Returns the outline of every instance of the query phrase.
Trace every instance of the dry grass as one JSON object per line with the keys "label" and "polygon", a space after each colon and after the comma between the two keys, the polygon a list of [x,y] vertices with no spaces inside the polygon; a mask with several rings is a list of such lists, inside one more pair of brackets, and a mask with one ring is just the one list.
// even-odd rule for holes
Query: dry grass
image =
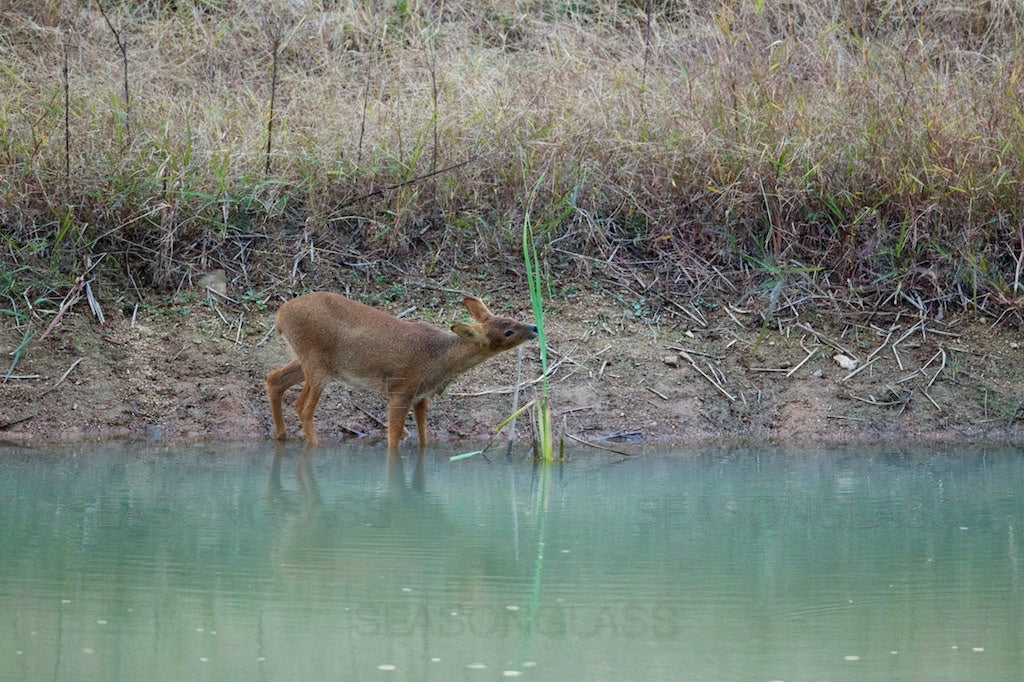
{"label": "dry grass", "polygon": [[[902,296],[924,308],[960,304],[1020,308],[1024,290],[1024,58],[1021,44],[1024,7],[1014,0],[968,3],[918,0],[652,1],[501,0],[380,2],[189,0],[102,3],[127,40],[130,115],[123,99],[121,54],[95,3],[36,0],[0,15],[0,210],[5,268],[0,287],[20,316],[34,296],[48,297],[61,278],[82,273],[85,254],[109,253],[103,267],[141,286],[176,284],[195,271],[219,264],[243,287],[304,286],[335,276],[340,263],[385,256],[430,267],[507,256],[514,261],[526,196],[543,176],[533,215],[539,246],[551,268],[636,267],[655,275],[664,296],[688,296],[723,274],[747,287],[762,284],[769,308],[788,287],[805,285],[873,300]],[[281,40],[271,175],[263,174],[273,37]],[[70,155],[65,158],[63,45],[68,44]]]}

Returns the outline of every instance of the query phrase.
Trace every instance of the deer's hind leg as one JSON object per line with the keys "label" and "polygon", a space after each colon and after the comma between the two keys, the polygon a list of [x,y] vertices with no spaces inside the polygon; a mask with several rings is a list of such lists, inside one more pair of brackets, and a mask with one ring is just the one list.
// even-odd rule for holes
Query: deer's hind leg
{"label": "deer's hind leg", "polygon": [[283,395],[288,388],[303,381],[303,373],[301,365],[297,359],[267,374],[266,384],[274,430],[274,438],[278,440],[285,440],[285,427],[282,406]]}
{"label": "deer's hind leg", "polygon": [[303,378],[304,384],[296,403],[296,407],[305,436],[307,446],[315,446],[318,442],[315,432],[314,423],[314,414],[328,378],[325,372],[303,368]]}

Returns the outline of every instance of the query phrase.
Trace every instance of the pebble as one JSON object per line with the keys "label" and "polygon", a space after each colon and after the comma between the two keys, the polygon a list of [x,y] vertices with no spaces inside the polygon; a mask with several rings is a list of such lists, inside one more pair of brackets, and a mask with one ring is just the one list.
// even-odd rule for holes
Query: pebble
{"label": "pebble", "polygon": [[833,360],[843,369],[848,370],[852,370],[856,368],[858,364],[856,360],[844,354],[840,354],[833,355]]}

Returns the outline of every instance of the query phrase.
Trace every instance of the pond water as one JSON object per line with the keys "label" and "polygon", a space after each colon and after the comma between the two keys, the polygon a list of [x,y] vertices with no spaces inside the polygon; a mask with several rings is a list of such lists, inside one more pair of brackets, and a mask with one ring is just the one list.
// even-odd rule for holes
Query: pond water
{"label": "pond water", "polygon": [[851,679],[1024,679],[1024,458],[1018,449],[954,452],[748,450],[651,453],[626,459],[587,451],[547,468],[496,457],[449,462],[444,450],[389,459],[381,448],[320,448],[312,458],[293,448],[157,448],[121,444],[45,452],[0,447],[0,675],[4,680],[137,679],[602,679],[625,678],[791,680]]}

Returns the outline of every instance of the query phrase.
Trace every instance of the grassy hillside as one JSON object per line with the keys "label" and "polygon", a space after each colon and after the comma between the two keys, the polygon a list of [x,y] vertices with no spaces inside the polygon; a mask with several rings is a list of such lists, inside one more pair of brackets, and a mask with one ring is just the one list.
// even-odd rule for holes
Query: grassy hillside
{"label": "grassy hillside", "polygon": [[1024,44],[1024,5],[1012,0],[963,3],[946,0],[484,0],[454,1],[228,0],[28,0],[0,13],[0,292],[7,317],[46,319],[78,276],[95,277],[121,291],[174,288],[210,267],[223,267],[236,287],[298,289],[373,272],[382,258],[432,274],[493,259],[518,260],[522,216],[531,189],[540,181],[532,216],[541,258],[562,286],[588,286],[594,271],[634,269],[648,293],[684,300],[714,286],[755,293],[768,311],[796,289],[852,302],[895,300],[934,310],[961,305],[1020,310],[1024,299]]}

